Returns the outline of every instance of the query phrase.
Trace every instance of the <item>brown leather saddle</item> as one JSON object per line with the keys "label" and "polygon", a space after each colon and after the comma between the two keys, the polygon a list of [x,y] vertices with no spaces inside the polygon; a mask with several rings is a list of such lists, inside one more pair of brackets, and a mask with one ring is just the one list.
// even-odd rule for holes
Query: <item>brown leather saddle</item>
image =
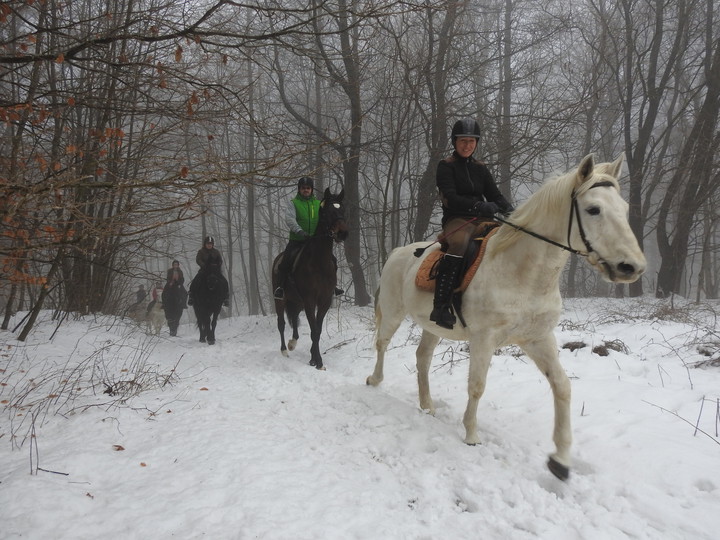
{"label": "brown leather saddle", "polygon": [[[498,230],[499,223],[488,223],[468,245],[464,258],[464,269],[461,275],[459,284],[454,292],[464,292],[477,271],[483,258],[486,248],[488,239]],[[415,282],[417,287],[422,290],[434,293],[437,273],[436,269],[437,265],[446,252],[447,246],[441,242],[441,249],[430,253],[423,261],[420,266],[416,275]]]}

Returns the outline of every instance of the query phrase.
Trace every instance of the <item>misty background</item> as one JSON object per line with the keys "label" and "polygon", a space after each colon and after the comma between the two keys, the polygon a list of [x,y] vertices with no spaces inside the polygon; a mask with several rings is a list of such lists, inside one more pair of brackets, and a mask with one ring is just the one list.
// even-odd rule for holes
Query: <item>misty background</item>
{"label": "misty background", "polygon": [[488,164],[506,198],[519,205],[550,175],[573,168],[589,152],[604,162],[626,154],[623,194],[630,204],[630,222],[648,258],[648,271],[638,283],[617,286],[604,283],[575,255],[565,269],[561,290],[566,297],[680,295],[692,300],[718,299],[720,260],[720,165],[718,161],[720,101],[720,24],[713,0],[619,0],[357,1],[349,0],[265,1],[75,0],[71,2],[7,1],[0,6],[0,304],[5,329],[16,311],[29,311],[18,337],[24,340],[42,308],[62,313],[122,313],[133,300],[138,285],[163,281],[173,259],[180,260],[187,284],[196,272],[195,255],[205,235],[212,235],[224,258],[233,302],[226,315],[271,314],[270,264],[288,241],[283,212],[300,176],[314,176],[317,192],[344,189],[350,237],[336,249],[344,303],[369,306],[386,258],[394,246],[435,238],[441,227],[434,172],[438,161],[450,153],[449,128],[459,117],[475,117],[483,131],[475,156]]}

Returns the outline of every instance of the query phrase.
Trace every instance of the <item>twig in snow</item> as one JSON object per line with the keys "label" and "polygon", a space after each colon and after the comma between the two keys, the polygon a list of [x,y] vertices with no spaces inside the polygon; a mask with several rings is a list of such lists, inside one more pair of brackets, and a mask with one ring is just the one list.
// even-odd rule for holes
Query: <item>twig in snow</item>
{"label": "twig in snow", "polygon": [[[682,417],[675,412],[664,408],[658,405],[649,402],[645,400],[641,400],[654,407],[658,408],[662,411],[667,412],[671,414],[690,425],[696,427],[692,423]],[[720,441],[719,441],[711,435],[702,430],[698,428],[696,430],[705,435],[718,445],[720,445]]]}

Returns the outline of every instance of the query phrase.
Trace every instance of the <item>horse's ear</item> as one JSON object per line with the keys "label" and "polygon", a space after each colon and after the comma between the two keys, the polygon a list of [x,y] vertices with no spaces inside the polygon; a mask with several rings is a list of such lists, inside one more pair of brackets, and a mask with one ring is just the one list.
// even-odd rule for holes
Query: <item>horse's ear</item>
{"label": "horse's ear", "polygon": [[578,184],[581,184],[588,180],[588,178],[592,175],[594,168],[595,164],[593,154],[588,154],[590,155],[585,156],[578,167]]}
{"label": "horse's ear", "polygon": [[623,151],[610,165],[610,173],[614,178],[618,179],[622,172],[622,168],[625,158],[625,154]]}
{"label": "horse's ear", "polygon": [[331,196],[331,192],[329,188],[326,188],[323,195],[323,199],[329,199]]}
{"label": "horse's ear", "polygon": [[344,197],[344,188],[342,188],[340,192],[336,197],[338,201],[342,201]]}

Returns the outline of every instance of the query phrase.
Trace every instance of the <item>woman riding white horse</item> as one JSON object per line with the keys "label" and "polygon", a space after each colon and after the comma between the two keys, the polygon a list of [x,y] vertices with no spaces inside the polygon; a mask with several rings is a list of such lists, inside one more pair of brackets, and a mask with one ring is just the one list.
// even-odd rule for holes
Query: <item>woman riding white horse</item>
{"label": "woman riding white horse", "polygon": [[546,183],[511,215],[510,224],[504,225],[489,239],[483,262],[463,295],[463,313],[466,326],[458,324],[451,330],[432,323],[429,316],[434,294],[417,289],[415,276],[422,261],[432,250],[428,250],[419,259],[413,252],[422,250],[423,244],[413,244],[393,250],[383,269],[376,304],[376,367],[366,383],[376,386],[383,380],[384,355],[391,338],[408,313],[424,330],[416,353],[420,406],[433,414],[434,406],[430,394],[428,376],[433,350],[441,338],[469,341],[470,357],[467,406],[463,418],[466,444],[477,444],[481,440],[477,432],[477,406],[485,388],[486,378],[493,353],[497,348],[511,344],[518,344],[547,378],[553,393],[555,416],[553,438],[556,448],[548,463],[550,470],[561,479],[568,478],[571,461],[570,383],[559,361],[557,343],[553,332],[559,320],[562,305],[559,284],[561,273],[571,251],[579,253],[609,282],[628,283],[637,280],[645,269],[646,260],[627,221],[628,204],[621,198],[618,182],[624,155],[613,162],[596,165],[592,156],[586,156],[576,170]]}

